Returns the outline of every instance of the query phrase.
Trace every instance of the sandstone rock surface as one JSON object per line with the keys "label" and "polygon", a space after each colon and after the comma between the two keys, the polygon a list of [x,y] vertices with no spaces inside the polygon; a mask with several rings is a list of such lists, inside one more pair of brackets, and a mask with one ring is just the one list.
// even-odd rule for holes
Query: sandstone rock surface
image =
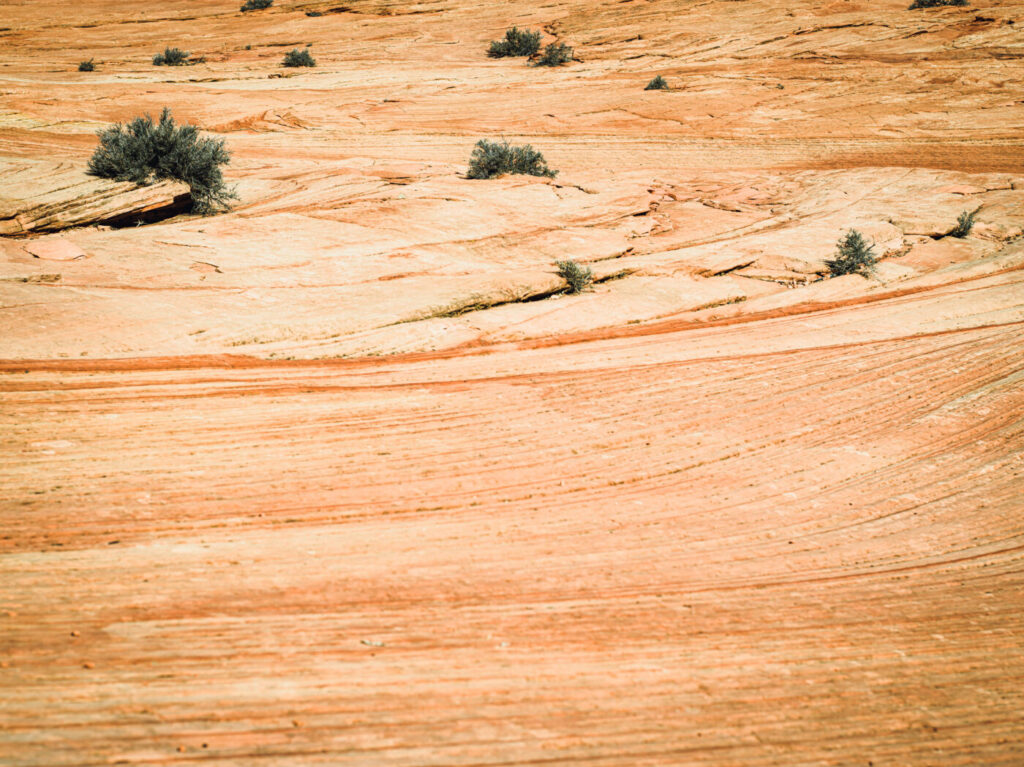
{"label": "sandstone rock surface", "polygon": [[[1024,5],[1016,0],[910,11],[900,2],[563,0],[509,3],[277,0],[268,10],[241,14],[238,0],[22,0],[4,5],[0,46],[0,764],[27,767],[94,764],[329,765],[1014,765],[1024,762],[1024,354],[1024,146],[1021,130]],[[202,219],[180,212],[181,186],[113,184],[83,175],[98,128],[164,107],[226,140],[240,200],[231,213]],[[465,165],[477,139],[504,137],[539,148],[559,176],[468,180]],[[485,57],[488,43],[514,24],[574,46],[579,61],[553,69]],[[852,227],[864,232],[882,258],[872,275],[822,279],[837,240]],[[596,284],[580,295],[565,295],[553,262],[566,257],[591,267]],[[171,44],[206,60],[180,69],[151,66],[150,57]],[[285,51],[309,44],[319,66],[298,72],[279,66]],[[950,236],[961,212],[977,212],[968,236]],[[658,74],[671,90],[642,90]]]}

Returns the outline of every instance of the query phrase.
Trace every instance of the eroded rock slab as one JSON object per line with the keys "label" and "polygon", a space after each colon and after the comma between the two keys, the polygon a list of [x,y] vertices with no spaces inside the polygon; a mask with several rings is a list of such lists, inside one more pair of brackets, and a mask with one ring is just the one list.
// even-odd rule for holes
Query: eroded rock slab
{"label": "eroded rock slab", "polygon": [[87,176],[84,167],[70,163],[52,163],[0,158],[0,168],[4,181],[0,198],[0,235],[5,236],[57,231],[83,226],[102,224],[118,226],[175,215],[188,211],[190,200],[187,186],[178,182],[164,181],[145,186],[124,182],[114,182]]}
{"label": "eroded rock slab", "polygon": [[40,239],[28,242],[24,245],[24,249],[35,258],[52,261],[72,261],[87,258],[87,254],[79,247],[72,242],[62,239]]}

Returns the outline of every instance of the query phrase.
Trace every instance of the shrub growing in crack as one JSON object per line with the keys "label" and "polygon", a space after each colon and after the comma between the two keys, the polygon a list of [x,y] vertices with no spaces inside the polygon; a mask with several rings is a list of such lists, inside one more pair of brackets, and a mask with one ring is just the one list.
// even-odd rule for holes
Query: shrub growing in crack
{"label": "shrub growing in crack", "polygon": [[574,260],[556,260],[556,265],[559,276],[565,280],[569,293],[579,293],[593,282],[592,270],[588,267],[584,267]]}
{"label": "shrub growing in crack", "polygon": [[540,49],[540,43],[541,33],[527,30],[520,30],[516,27],[506,30],[505,39],[491,42],[487,55],[492,58],[527,56],[534,56]]}
{"label": "shrub growing in crack", "polygon": [[832,277],[857,273],[867,277],[876,265],[877,259],[873,252],[873,245],[869,245],[862,235],[856,229],[851,229],[837,242],[836,258],[824,261]]}
{"label": "shrub growing in crack", "polygon": [[647,84],[644,90],[670,90],[667,81],[660,75],[658,75]]}
{"label": "shrub growing in crack", "polygon": [[551,43],[545,47],[544,53],[536,63],[537,66],[560,66],[572,60],[573,58],[573,49],[563,43]]}
{"label": "shrub growing in crack", "polygon": [[94,59],[89,60],[80,62],[78,66],[78,71],[83,72],[91,72],[95,70]]}
{"label": "shrub growing in crack", "polygon": [[164,52],[156,54],[153,58],[152,63],[156,66],[181,66],[186,64],[190,53],[177,48],[166,47]]}
{"label": "shrub growing in crack", "polygon": [[246,12],[265,9],[273,5],[273,0],[246,0],[240,8],[241,12]]}
{"label": "shrub growing in crack", "polygon": [[516,146],[509,144],[506,139],[499,143],[481,139],[475,146],[471,155],[467,176],[471,179],[487,179],[504,174],[520,174],[554,178],[558,172],[549,169],[541,153],[530,145]]}
{"label": "shrub growing in crack", "polygon": [[971,231],[977,211],[970,212],[965,210],[958,217],[956,227],[950,233],[951,236],[958,238],[966,237]]}
{"label": "shrub growing in crack", "polygon": [[117,124],[98,133],[100,143],[89,161],[87,173],[94,176],[145,185],[155,180],[174,179],[189,185],[193,211],[205,215],[228,209],[230,200],[238,198],[234,190],[226,186],[221,169],[231,159],[222,139],[201,138],[197,127],[190,125],[177,126],[166,107],[156,125],[150,115],[136,118],[127,124]]}
{"label": "shrub growing in crack", "polygon": [[307,50],[293,49],[286,54],[283,61],[283,66],[290,67],[316,67],[316,61]]}

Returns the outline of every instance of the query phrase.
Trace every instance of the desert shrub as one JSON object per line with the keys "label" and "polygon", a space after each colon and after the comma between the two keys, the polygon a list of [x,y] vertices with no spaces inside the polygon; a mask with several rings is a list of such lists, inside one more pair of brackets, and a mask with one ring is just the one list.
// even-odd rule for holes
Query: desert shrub
{"label": "desert shrub", "polygon": [[286,54],[283,61],[283,66],[290,67],[316,67],[316,61],[307,50],[293,49]]}
{"label": "desert shrub", "polygon": [[475,146],[471,155],[467,177],[471,179],[486,179],[505,174],[519,174],[549,177],[554,177],[558,172],[549,169],[541,153],[529,145],[519,146],[510,145],[506,139],[499,143],[481,139]]}
{"label": "desert shrub", "polygon": [[308,17],[320,17],[324,15],[322,12],[314,10],[310,11],[306,11],[305,14]]}
{"label": "desert shrub", "polygon": [[969,212],[965,210],[958,217],[956,227],[950,233],[951,236],[961,238],[968,235],[972,228],[977,211]]}
{"label": "desert shrub", "polygon": [[646,85],[645,90],[668,90],[669,88],[667,81],[660,75],[659,75],[654,78]]}
{"label": "desert shrub", "polygon": [[265,9],[273,5],[273,0],[245,0],[240,9],[243,12]]}
{"label": "desert shrub", "polygon": [[856,273],[867,276],[878,261],[873,252],[873,246],[869,244],[857,230],[851,229],[837,242],[836,258],[824,261],[832,277]]}
{"label": "desert shrub", "polygon": [[573,56],[573,49],[563,43],[551,43],[545,47],[544,53],[536,63],[537,66],[559,66],[572,60]]}
{"label": "desert shrub", "polygon": [[194,125],[176,125],[169,109],[165,108],[156,124],[150,116],[138,117],[126,124],[117,124],[98,133],[100,143],[88,163],[88,173],[95,176],[146,185],[154,180],[173,179],[189,185],[194,211],[205,215],[228,208],[228,201],[237,197],[225,184],[220,167],[231,159],[222,139],[202,138]]}
{"label": "desert shrub", "polygon": [[591,268],[583,266],[573,260],[556,260],[557,271],[560,277],[565,280],[570,293],[579,293],[593,282],[593,280]]}
{"label": "desert shrub", "polygon": [[176,48],[167,47],[163,53],[159,53],[154,56],[152,62],[156,66],[180,66],[185,64],[188,60],[189,52]]}
{"label": "desert shrub", "polygon": [[948,6],[963,7],[968,5],[967,0],[914,0],[912,4],[907,9],[912,10],[916,9]]}
{"label": "desert shrub", "polygon": [[539,52],[541,32],[532,32],[528,30],[520,30],[516,27],[506,30],[505,39],[497,41],[492,41],[487,56],[494,58],[524,56],[532,56]]}
{"label": "desert shrub", "polygon": [[91,72],[95,70],[95,66],[92,59],[80,62],[78,66],[78,71],[83,72]]}

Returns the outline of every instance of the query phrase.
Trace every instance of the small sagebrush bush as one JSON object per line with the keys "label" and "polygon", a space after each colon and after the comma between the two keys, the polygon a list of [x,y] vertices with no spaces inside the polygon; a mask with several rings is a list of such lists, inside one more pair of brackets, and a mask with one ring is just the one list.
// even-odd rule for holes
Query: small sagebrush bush
{"label": "small sagebrush bush", "polygon": [[669,88],[667,81],[660,75],[658,75],[647,84],[644,90],[668,90]]}
{"label": "small sagebrush bush", "polygon": [[573,260],[556,260],[557,271],[560,277],[565,280],[570,293],[579,293],[593,282],[593,280],[591,268],[583,266]]}
{"label": "small sagebrush bush", "polygon": [[245,0],[240,9],[243,12],[265,9],[273,5],[273,0]]}
{"label": "small sagebrush bush", "polygon": [[183,66],[187,61],[189,56],[189,52],[176,48],[167,47],[163,53],[159,53],[154,56],[152,62],[156,66]]}
{"label": "small sagebrush bush", "polygon": [[169,109],[165,108],[157,124],[149,115],[138,117],[126,124],[117,124],[98,133],[100,143],[88,163],[88,173],[95,176],[145,185],[155,180],[173,179],[189,185],[194,211],[205,215],[227,209],[229,200],[237,198],[234,191],[226,186],[220,168],[231,160],[222,139],[200,138],[198,128],[192,125],[176,126]]}
{"label": "small sagebrush bush", "polygon": [[283,61],[283,66],[290,67],[316,67],[316,61],[307,50],[293,49],[286,54]]}
{"label": "small sagebrush bush", "polygon": [[907,9],[912,10],[923,8],[928,8],[948,6],[963,7],[968,5],[967,0],[915,0]]}
{"label": "small sagebrush bush", "polygon": [[527,30],[520,30],[516,27],[506,30],[505,39],[491,42],[488,52],[488,56],[494,58],[524,56],[528,57],[536,54],[540,48],[541,33]]}
{"label": "small sagebrush bush", "polygon": [[950,233],[951,236],[959,238],[967,236],[971,231],[977,211],[969,212],[965,210],[958,216],[957,225]]}
{"label": "small sagebrush bush", "polygon": [[95,66],[92,59],[80,62],[78,66],[78,71],[83,72],[91,72],[95,70]]}
{"label": "small sagebrush bush", "polygon": [[824,261],[832,277],[856,273],[867,276],[876,264],[877,259],[873,252],[873,248],[857,230],[851,229],[837,242],[836,258]]}
{"label": "small sagebrush bush", "polygon": [[471,155],[467,177],[471,179],[487,179],[504,174],[518,174],[549,177],[554,177],[558,172],[549,169],[541,153],[533,149],[531,145],[518,146],[510,145],[506,139],[499,143],[484,139],[477,142]]}
{"label": "small sagebrush bush", "polygon": [[551,43],[545,47],[544,53],[536,63],[537,66],[559,66],[572,60],[573,56],[573,49],[563,43]]}
{"label": "small sagebrush bush", "polygon": [[314,11],[306,11],[305,14],[308,17],[320,17],[324,15],[322,12],[313,10]]}

